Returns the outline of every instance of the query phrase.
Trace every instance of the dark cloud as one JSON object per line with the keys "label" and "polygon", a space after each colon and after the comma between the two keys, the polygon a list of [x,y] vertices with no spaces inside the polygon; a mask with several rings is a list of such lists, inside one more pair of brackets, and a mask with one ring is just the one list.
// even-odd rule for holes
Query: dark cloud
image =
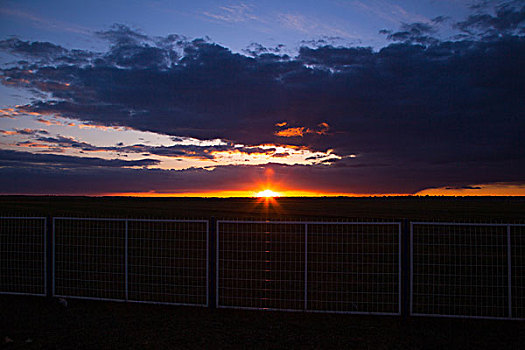
{"label": "dark cloud", "polygon": [[[127,126],[140,130],[158,132],[178,137],[219,138],[231,145],[289,144],[317,151],[331,150],[342,157],[357,153],[357,158],[329,161],[323,166],[347,181],[359,170],[364,180],[357,185],[367,189],[379,188],[389,193],[428,187],[465,186],[476,183],[520,181],[525,173],[525,141],[522,136],[525,125],[524,105],[525,87],[525,37],[521,31],[523,7],[499,5],[489,18],[476,13],[457,25],[467,37],[453,41],[442,41],[434,37],[436,25],[445,21],[442,17],[429,23],[404,24],[398,31],[383,32],[396,41],[378,51],[363,47],[336,47],[328,45],[300,48],[297,56],[291,57],[254,45],[249,55],[234,53],[222,46],[203,39],[189,40],[179,36],[152,38],[124,26],[117,26],[99,35],[110,42],[110,50],[102,53],[85,53],[83,63],[75,63],[79,55],[44,43],[26,43],[38,47],[53,47],[51,54],[42,49],[28,53],[28,59],[37,57],[40,50],[47,59],[58,58],[49,64],[35,63],[31,73],[26,66],[13,65],[1,71],[3,83],[18,82],[22,86],[52,96],[18,108],[21,112],[53,113],[88,122],[111,126]],[[283,122],[289,127],[317,130],[323,122],[331,128],[325,133],[303,133],[302,137],[279,137],[277,125]],[[203,150],[180,147],[152,148],[141,145],[140,152],[177,156]],[[2,41],[0,47],[11,51],[18,46]],[[479,36],[467,34],[474,29],[490,34]],[[294,177],[309,172],[306,166]],[[223,146],[215,150],[231,150],[231,146]],[[29,51],[19,46],[17,54]],[[63,57],[69,55],[72,63],[66,63]]]}
{"label": "dark cloud", "polygon": [[15,128],[15,130],[18,134],[23,135],[28,135],[45,134],[49,134],[49,132],[43,129],[31,129],[27,128],[23,129],[19,129]]}
{"label": "dark cloud", "polygon": [[[153,146],[141,144],[137,144],[125,146],[121,141],[115,146],[96,146],[86,142],[80,141],[74,138],[60,135],[55,136],[37,137],[31,141],[27,141],[19,142],[18,145],[34,145],[36,141],[39,145],[62,149],[76,149],[87,152],[112,151],[122,153],[137,153],[170,157],[178,157],[204,159],[215,159],[214,152],[235,152],[247,155],[254,154],[264,154],[275,157],[285,157],[289,155],[288,153],[276,153],[276,149],[272,147],[268,148],[236,146],[232,144],[207,146],[189,145],[157,146]],[[38,130],[34,133],[25,133],[26,135],[38,133]]]}
{"label": "dark cloud", "polygon": [[326,157],[324,156],[326,155],[317,155],[315,156],[311,156],[306,158],[306,160],[316,160],[322,158]]}
{"label": "dark cloud", "polygon": [[285,47],[285,46],[281,44],[277,45],[274,47],[266,47],[258,43],[251,43],[247,48],[242,51],[245,53],[251,56],[260,56],[266,54],[272,55],[273,54],[275,55],[281,53]]}
{"label": "dark cloud", "polygon": [[45,42],[35,42],[23,41],[17,38],[10,38],[5,40],[0,40],[0,49],[13,54],[24,56],[27,60],[18,61],[19,65],[24,67],[27,69],[36,68],[43,64],[54,64],[58,63],[65,64],[87,64],[95,55],[95,53],[83,50],[76,50],[78,49],[69,50],[53,43]]}
{"label": "dark cloud", "polygon": [[[62,155],[46,154],[37,154],[26,152],[7,150],[0,150],[0,167],[2,167],[2,171],[10,171],[10,168],[29,168],[34,169],[47,168],[51,171],[62,171],[66,169],[101,167],[107,168],[134,167],[143,167],[153,165],[157,165],[159,161],[152,159],[145,159],[130,161],[116,159],[108,160],[100,158],[80,157]],[[9,181],[18,181],[15,177]],[[3,184],[3,190],[6,190]],[[39,183],[37,180],[35,183]]]}
{"label": "dark cloud", "polygon": [[469,16],[466,20],[456,23],[455,27],[462,31],[471,35],[479,35],[486,38],[496,38],[504,35],[525,34],[525,3],[522,1],[510,1],[497,4],[493,9],[493,13],[488,12],[492,7],[490,2],[483,2],[474,7],[480,12]]}
{"label": "dark cloud", "polygon": [[460,189],[477,190],[482,189],[482,187],[478,186],[463,186],[461,187],[446,187],[446,190],[456,190]]}
{"label": "dark cloud", "polygon": [[17,38],[12,38],[0,41],[0,48],[4,50],[12,53],[24,55],[40,59],[45,59],[50,60],[55,59],[67,53],[68,50],[65,49],[60,46],[47,42],[34,42],[22,41]]}
{"label": "dark cloud", "polygon": [[450,20],[450,17],[446,16],[438,16],[434,18],[433,17],[432,22],[435,24],[439,24]]}
{"label": "dark cloud", "polygon": [[402,24],[399,31],[395,32],[390,30],[381,30],[380,33],[387,35],[387,39],[393,41],[397,42],[412,43],[416,43],[426,45],[435,45],[439,43],[439,40],[432,35],[437,32],[436,25],[445,21],[446,17],[436,17],[433,21],[433,25],[427,23],[423,23],[419,22],[409,24],[405,23]]}
{"label": "dark cloud", "polygon": [[146,36],[123,25],[116,24],[110,30],[106,31],[97,32],[98,36],[109,41],[111,44],[110,50],[96,59],[96,64],[100,66],[139,69],[150,69],[161,70],[170,66],[179,58],[177,53],[174,49],[175,46],[184,44],[184,38],[174,35],[155,40]]}
{"label": "dark cloud", "polygon": [[[446,184],[457,183],[461,186],[469,186],[464,179],[467,174],[474,183],[485,183],[499,174],[493,168],[473,175],[468,165],[452,164],[445,167],[446,173],[436,172],[444,168],[432,168],[420,169],[416,166],[408,165],[404,168],[383,164],[343,168],[324,165],[305,166],[299,165],[291,166],[271,164],[264,166],[220,166],[210,169],[165,170],[155,169],[125,169],[118,167],[110,167],[96,168],[83,166],[65,171],[59,167],[41,167],[29,166],[3,167],[0,171],[0,193],[68,194],[90,194],[140,192],[173,193],[189,192],[194,193],[224,190],[257,190],[258,184],[268,182],[268,169],[271,169],[271,181],[275,189],[284,188],[300,189],[307,191],[334,193],[380,194],[387,193],[413,193],[428,187],[429,182],[436,185],[432,187],[442,187]],[[508,168],[511,174],[509,180],[523,183],[523,176],[516,176],[515,169]],[[414,171],[423,176],[413,177]],[[502,161],[500,165],[505,167],[509,164]],[[383,180],[388,173],[388,183]]]}
{"label": "dark cloud", "polygon": [[21,129],[16,128],[12,131],[0,130],[0,134],[9,135],[30,135],[45,134],[49,134],[47,130],[41,129],[31,129],[27,128]]}
{"label": "dark cloud", "polygon": [[113,149],[106,147],[97,147],[85,142],[79,141],[71,137],[66,137],[59,135],[55,136],[45,137],[37,137],[35,140],[43,144],[50,144],[55,147],[66,149],[70,148],[79,149],[83,151],[99,151]]}
{"label": "dark cloud", "polygon": [[271,156],[273,157],[280,158],[285,158],[290,156],[291,155],[287,152],[283,152],[281,153],[275,153]]}
{"label": "dark cloud", "polygon": [[114,46],[124,46],[137,45],[150,40],[147,36],[122,24],[115,24],[108,30],[104,31],[100,31],[96,33],[98,36],[108,41]]}

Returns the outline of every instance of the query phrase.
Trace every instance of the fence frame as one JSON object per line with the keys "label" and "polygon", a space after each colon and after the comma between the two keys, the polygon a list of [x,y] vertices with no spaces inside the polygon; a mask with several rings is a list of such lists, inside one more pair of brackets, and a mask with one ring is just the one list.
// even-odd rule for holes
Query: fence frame
{"label": "fence frame", "polygon": [[48,225],[47,217],[22,217],[18,216],[16,217],[0,216],[0,220],[6,219],[23,220],[43,220],[43,266],[43,281],[44,279],[43,293],[38,293],[16,292],[6,292],[0,291],[0,295],[19,295],[42,296],[47,296],[48,285],[47,281],[48,267],[47,261],[48,257],[48,247],[47,243],[48,235],[48,230],[47,223]]}
{"label": "fence frame", "polygon": [[[374,315],[397,316],[401,315],[402,311],[402,256],[401,252],[402,244],[402,221],[396,221],[371,222],[333,221],[283,221],[261,220],[216,220],[216,260],[215,264],[216,272],[215,298],[216,302],[215,308],[277,311],[321,313],[344,314]],[[397,226],[397,231],[398,242],[397,247],[398,251],[397,258],[398,271],[397,275],[398,279],[398,311],[394,313],[378,312],[348,311],[312,310],[307,308],[308,300],[308,225],[386,225]],[[305,277],[304,286],[304,305],[303,309],[267,308],[236,306],[224,306],[219,304],[219,286],[220,282],[219,275],[220,266],[219,262],[220,254],[220,232],[219,225],[222,223],[255,224],[281,224],[304,225],[304,233],[305,237],[304,242],[304,273]]]}
{"label": "fence frame", "polygon": [[[202,219],[198,220],[184,219],[146,219],[75,217],[43,217],[0,216],[0,220],[6,219],[17,220],[42,220],[43,258],[43,293],[9,292],[0,291],[0,295],[23,295],[46,296],[93,300],[105,300],[123,302],[174,305],[196,306],[216,308],[287,311],[298,312],[376,315],[398,315],[432,317],[508,320],[525,320],[525,318],[513,316],[513,293],[512,234],[512,227],[525,227],[525,224],[448,222],[414,221],[354,221],[314,221],[230,220]],[[447,226],[453,226],[506,227],[506,248],[507,279],[506,283],[508,303],[507,308],[507,316],[503,317],[489,316],[422,313],[414,312],[414,225]],[[392,245],[398,249],[397,254],[393,254],[397,259],[397,291],[398,295],[397,312],[337,311],[308,309],[309,294],[308,283],[308,274],[309,254],[308,247],[309,225],[370,225],[397,226],[397,244]],[[296,232],[299,237],[304,233],[304,307],[290,309],[220,305],[219,293],[220,285],[220,224],[259,224],[298,225],[304,227]],[[128,222],[162,222],[185,223],[200,223],[205,224],[206,234],[206,267],[205,304],[199,303],[186,303],[140,300],[129,299],[129,260],[128,251],[129,243]],[[91,221],[108,221],[124,223],[124,298],[107,298],[83,296],[73,296],[56,294],[56,220]],[[404,311],[407,303],[408,311]]]}
{"label": "fence frame", "polygon": [[[410,316],[436,317],[479,319],[508,320],[525,320],[525,318],[512,317],[512,268],[511,255],[512,251],[511,240],[511,227],[525,227],[525,224],[481,223],[442,222],[435,222],[413,221],[410,224],[410,292],[409,296],[410,304]],[[455,315],[447,315],[423,313],[417,313],[413,312],[413,307],[414,301],[413,294],[414,264],[414,245],[413,241],[414,231],[414,225],[425,225],[448,226],[463,226],[486,227],[506,227],[506,233],[507,275],[508,316],[504,317],[489,316]]]}
{"label": "fence frame", "polygon": [[[53,250],[52,255],[52,296],[75,299],[96,300],[137,303],[169,305],[188,306],[193,306],[208,307],[209,303],[209,241],[210,233],[208,220],[174,219],[137,219],[115,218],[96,218],[62,217],[53,217],[52,234],[52,246]],[[129,299],[128,291],[129,285],[128,281],[129,273],[128,246],[129,242],[128,237],[128,222],[159,222],[188,223],[205,223],[206,229],[206,249],[205,253],[206,259],[206,304],[192,303],[165,302]],[[124,276],[125,282],[124,299],[91,297],[62,295],[56,294],[55,289],[56,285],[55,278],[56,271],[55,266],[55,262],[56,256],[55,252],[56,240],[56,232],[55,221],[58,220],[89,221],[113,221],[125,223],[125,235]]]}

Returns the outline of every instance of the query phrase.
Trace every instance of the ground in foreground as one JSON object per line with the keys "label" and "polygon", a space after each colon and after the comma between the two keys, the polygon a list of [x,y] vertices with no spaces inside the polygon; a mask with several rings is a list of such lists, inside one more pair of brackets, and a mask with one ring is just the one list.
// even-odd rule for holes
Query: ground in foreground
{"label": "ground in foreground", "polygon": [[[190,348],[302,348],[413,349],[473,348],[480,349],[519,349],[525,342],[525,322],[413,317],[405,320],[399,317],[304,313],[300,312],[270,312],[221,309],[213,310],[203,308],[77,300],[68,300],[68,306],[64,307],[56,301],[40,297],[12,296],[0,296],[0,325],[1,347],[8,349],[102,349]],[[6,343],[6,337],[14,341]]]}

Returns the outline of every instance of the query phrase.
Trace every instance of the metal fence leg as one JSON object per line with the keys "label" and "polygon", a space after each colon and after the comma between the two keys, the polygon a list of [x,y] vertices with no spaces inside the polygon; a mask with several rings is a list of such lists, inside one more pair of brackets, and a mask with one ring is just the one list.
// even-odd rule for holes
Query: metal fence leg
{"label": "metal fence leg", "polygon": [[129,300],[129,296],[128,291],[129,291],[128,284],[128,236],[128,220],[126,220],[125,223],[125,300],[127,301]]}
{"label": "metal fence leg", "polygon": [[217,279],[218,273],[218,242],[217,221],[215,217],[211,217],[209,221],[208,248],[208,286],[207,290],[208,308],[215,309],[218,305],[218,283]]}
{"label": "metal fence leg", "polygon": [[54,230],[54,219],[51,217],[47,217],[45,221],[46,224],[45,231],[45,292],[47,297],[51,298],[54,294]]}
{"label": "metal fence leg", "polygon": [[411,273],[410,269],[411,259],[410,224],[407,218],[402,222],[401,243],[401,262],[400,260],[401,268],[401,313],[402,317],[406,319],[410,314],[411,292],[410,279]]}
{"label": "metal fence leg", "polygon": [[508,276],[508,317],[512,319],[512,276],[511,243],[511,226],[507,224],[507,258],[508,272],[507,270]]}
{"label": "metal fence leg", "polygon": [[304,248],[304,262],[305,260],[304,269],[304,310],[308,310],[308,225],[309,224],[305,223],[305,227]]}

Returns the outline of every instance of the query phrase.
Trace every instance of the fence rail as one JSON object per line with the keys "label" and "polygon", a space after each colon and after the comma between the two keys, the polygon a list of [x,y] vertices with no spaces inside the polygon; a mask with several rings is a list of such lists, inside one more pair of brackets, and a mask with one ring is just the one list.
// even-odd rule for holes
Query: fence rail
{"label": "fence rail", "polygon": [[57,217],[0,217],[0,294],[50,295],[74,298],[234,308],[341,313],[506,319],[525,319],[525,224],[511,224],[424,222],[340,222],[197,220],[165,220]]}

